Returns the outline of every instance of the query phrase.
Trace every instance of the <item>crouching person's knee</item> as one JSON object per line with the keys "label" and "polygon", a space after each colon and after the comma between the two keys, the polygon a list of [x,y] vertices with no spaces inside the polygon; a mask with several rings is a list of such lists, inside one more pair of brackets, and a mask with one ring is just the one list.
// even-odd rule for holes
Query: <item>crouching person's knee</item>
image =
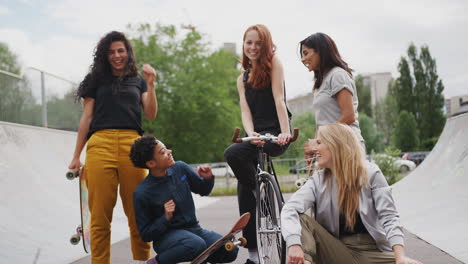
{"label": "crouching person's knee", "polygon": [[188,259],[194,259],[200,254],[207,248],[207,246],[205,242],[202,238],[197,237],[193,237],[184,241],[184,245],[187,249],[187,252],[183,253],[186,254],[188,257]]}

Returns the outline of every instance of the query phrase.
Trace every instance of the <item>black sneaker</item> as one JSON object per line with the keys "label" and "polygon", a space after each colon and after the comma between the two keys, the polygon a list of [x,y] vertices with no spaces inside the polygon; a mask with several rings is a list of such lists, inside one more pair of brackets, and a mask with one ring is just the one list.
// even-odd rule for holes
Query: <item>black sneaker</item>
{"label": "black sneaker", "polygon": [[247,264],[256,264],[256,263],[249,259],[246,259],[248,260],[244,263]]}

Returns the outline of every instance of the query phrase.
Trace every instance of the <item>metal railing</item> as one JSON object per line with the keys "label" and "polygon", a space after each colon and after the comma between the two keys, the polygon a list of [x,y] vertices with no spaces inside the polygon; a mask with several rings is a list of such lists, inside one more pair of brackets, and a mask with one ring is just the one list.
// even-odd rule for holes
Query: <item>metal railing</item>
{"label": "metal railing", "polygon": [[[295,190],[295,184],[298,179],[308,177],[307,170],[305,166],[304,159],[297,158],[293,159],[273,159],[273,165],[277,174],[279,183],[282,190]],[[216,177],[214,189],[220,188],[224,188],[228,189],[237,187],[237,180],[233,173],[231,169],[226,162],[218,162],[216,163],[203,163],[210,165],[212,168],[213,173]],[[190,164],[194,169],[200,164]]]}
{"label": "metal railing", "polygon": [[22,75],[19,75],[0,70],[0,121],[10,122],[38,126],[68,130],[77,130],[78,123],[81,113],[81,107],[79,102],[75,102],[74,94],[78,84],[64,78],[33,67],[28,67]]}

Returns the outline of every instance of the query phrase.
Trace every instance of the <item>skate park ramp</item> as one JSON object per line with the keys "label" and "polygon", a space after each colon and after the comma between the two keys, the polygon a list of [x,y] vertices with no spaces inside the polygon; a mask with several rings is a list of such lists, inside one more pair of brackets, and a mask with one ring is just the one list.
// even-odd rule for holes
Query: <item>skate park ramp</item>
{"label": "skate park ramp", "polygon": [[404,227],[427,242],[437,247],[463,262],[468,263],[468,168],[468,112],[448,119],[436,145],[424,161],[413,172],[393,186],[393,191],[397,206]]}
{"label": "skate park ramp", "polygon": [[[70,181],[65,178],[68,164],[72,156],[76,139],[76,133],[64,131],[0,122],[0,263],[33,263],[42,264],[69,263],[86,255],[81,242],[76,246],[69,244],[69,239],[80,223],[79,205],[78,180]],[[129,237],[126,217],[123,211],[120,199],[118,199],[113,218],[112,229],[112,243],[120,241]],[[197,209],[216,201],[216,198],[201,197],[197,195],[194,198]],[[84,154],[80,161],[84,162]]]}

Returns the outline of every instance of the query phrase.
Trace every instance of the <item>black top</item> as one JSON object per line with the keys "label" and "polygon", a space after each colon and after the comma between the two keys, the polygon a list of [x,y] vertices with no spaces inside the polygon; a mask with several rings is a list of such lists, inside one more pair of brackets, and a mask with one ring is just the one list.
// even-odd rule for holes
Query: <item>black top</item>
{"label": "black top", "polygon": [[[276,131],[279,133],[281,132],[280,123],[278,117],[274,98],[271,85],[271,83],[269,87],[262,89],[256,89],[252,87],[247,83],[249,72],[245,70],[243,77],[243,81],[245,89],[245,96],[252,115],[253,123],[255,132],[266,131]],[[292,115],[287,108],[288,118],[290,119]]]}
{"label": "black top", "polygon": [[356,213],[356,219],[353,231],[348,230],[346,227],[346,219],[344,215],[340,213],[339,224],[340,236],[347,236],[356,234],[361,233],[368,233],[368,232],[363,223],[359,213]]}
{"label": "black top", "polygon": [[[167,175],[162,177],[156,177],[150,174],[145,178],[135,190],[133,194],[134,204],[134,209],[137,226],[142,239],[147,242],[153,241],[157,241],[163,237],[167,230],[189,228],[199,223],[196,217],[194,203],[191,192],[204,196],[210,193],[214,185],[214,177],[208,180],[201,177],[188,165],[178,160],[174,165],[167,169]],[[168,221],[165,216],[164,204],[172,199],[177,207],[176,208],[172,218]]]}
{"label": "black top", "polygon": [[88,135],[88,138],[96,131],[104,129],[130,129],[137,130],[142,136],[143,132],[141,121],[141,111],[142,107],[141,94],[147,91],[146,81],[142,78],[138,76],[134,77],[125,77],[121,80],[117,77],[113,76],[109,82],[101,84],[97,87],[92,88],[84,97],[90,97],[95,99],[93,117]]}

